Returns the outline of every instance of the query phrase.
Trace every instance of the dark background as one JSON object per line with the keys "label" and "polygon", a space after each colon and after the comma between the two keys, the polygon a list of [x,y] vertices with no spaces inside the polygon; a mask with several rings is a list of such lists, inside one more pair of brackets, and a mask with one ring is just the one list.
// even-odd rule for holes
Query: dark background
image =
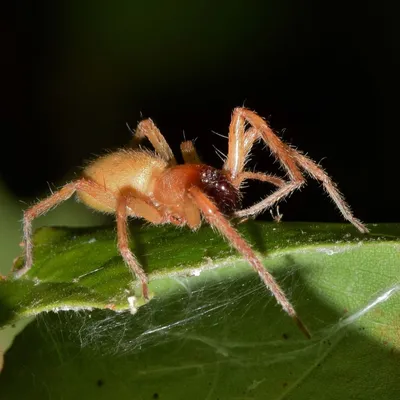
{"label": "dark background", "polygon": [[[173,2],[147,1],[95,2],[81,1],[39,2],[17,1],[15,31],[4,36],[3,61],[7,69],[4,75],[3,99],[6,116],[0,168],[1,178],[17,198],[29,201],[49,193],[49,182],[57,186],[74,177],[84,163],[107,148],[115,148],[128,144],[131,135],[125,124],[134,127],[142,117],[152,117],[177,153],[184,131],[187,139],[197,138],[196,145],[205,161],[216,166],[222,165],[212,145],[227,153],[227,140],[212,133],[227,134],[232,109],[243,104],[264,116],[282,137],[322,164],[341,189],[358,217],[367,222],[399,221],[398,180],[399,139],[398,112],[399,34],[395,31],[398,13],[390,2],[354,1],[206,1],[190,2],[181,0]],[[341,221],[339,214],[317,183],[311,183],[280,206],[286,220]],[[251,167],[278,172],[273,160],[267,161],[267,153],[259,145]],[[247,188],[248,201],[255,201],[267,194],[272,187],[258,184]]]}

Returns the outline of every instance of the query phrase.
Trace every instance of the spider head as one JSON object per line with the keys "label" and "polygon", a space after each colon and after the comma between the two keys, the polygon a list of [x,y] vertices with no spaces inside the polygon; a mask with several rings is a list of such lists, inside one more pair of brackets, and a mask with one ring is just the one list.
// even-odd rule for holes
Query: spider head
{"label": "spider head", "polygon": [[230,216],[241,206],[241,198],[239,190],[234,186],[225,172],[206,165],[203,165],[200,170],[200,187],[213,201],[216,205],[225,215]]}

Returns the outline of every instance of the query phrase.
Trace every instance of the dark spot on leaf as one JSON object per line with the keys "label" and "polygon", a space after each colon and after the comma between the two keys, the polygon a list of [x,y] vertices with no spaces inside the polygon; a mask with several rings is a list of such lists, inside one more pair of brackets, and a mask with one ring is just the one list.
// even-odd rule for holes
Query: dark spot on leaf
{"label": "dark spot on leaf", "polygon": [[286,333],[283,333],[282,336],[283,339],[287,340],[289,337]]}
{"label": "dark spot on leaf", "polygon": [[284,382],[283,385],[283,387],[287,387],[288,383],[286,382]]}
{"label": "dark spot on leaf", "polygon": [[104,381],[101,379],[100,378],[97,382],[97,386],[100,387],[104,385]]}
{"label": "dark spot on leaf", "polygon": [[153,399],[159,399],[159,394],[158,393],[154,393],[153,395]]}

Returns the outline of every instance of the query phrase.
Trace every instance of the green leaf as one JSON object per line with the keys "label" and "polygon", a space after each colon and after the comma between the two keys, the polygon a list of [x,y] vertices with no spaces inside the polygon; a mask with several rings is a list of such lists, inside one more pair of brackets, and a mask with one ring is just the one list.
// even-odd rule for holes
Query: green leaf
{"label": "green leaf", "polygon": [[[0,379],[0,392],[8,399],[32,398],[161,399],[348,399],[396,399],[400,392],[399,358],[400,352],[400,225],[375,225],[370,235],[359,235],[352,226],[331,224],[276,224],[251,222],[238,226],[241,232],[263,258],[264,263],[286,290],[313,336],[311,340],[305,339],[290,318],[286,316],[249,266],[208,226],[195,233],[170,227],[148,227],[133,225],[132,248],[151,277],[150,289],[154,297],[147,304],[141,299],[140,289],[118,255],[114,230],[42,228],[35,236],[35,265],[24,279],[0,282],[0,321],[3,326],[30,315],[40,314],[17,338],[5,358],[5,367]],[[132,316],[133,306],[139,310]]]}

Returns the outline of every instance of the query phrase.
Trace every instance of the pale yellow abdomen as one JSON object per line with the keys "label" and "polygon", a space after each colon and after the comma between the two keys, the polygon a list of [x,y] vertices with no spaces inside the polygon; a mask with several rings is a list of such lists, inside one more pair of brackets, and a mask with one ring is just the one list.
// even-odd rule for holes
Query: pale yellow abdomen
{"label": "pale yellow abdomen", "polygon": [[[87,166],[83,173],[83,177],[98,184],[101,188],[102,193],[96,193],[96,197],[90,195],[86,192],[77,191],[78,198],[84,203],[90,207],[100,211],[112,213],[115,212],[117,198],[122,189],[131,188],[136,193],[140,193],[147,197],[152,194],[155,180],[168,166],[168,163],[152,152],[141,150],[131,150],[121,150],[104,156],[97,159]],[[107,201],[103,200],[107,197]]]}

